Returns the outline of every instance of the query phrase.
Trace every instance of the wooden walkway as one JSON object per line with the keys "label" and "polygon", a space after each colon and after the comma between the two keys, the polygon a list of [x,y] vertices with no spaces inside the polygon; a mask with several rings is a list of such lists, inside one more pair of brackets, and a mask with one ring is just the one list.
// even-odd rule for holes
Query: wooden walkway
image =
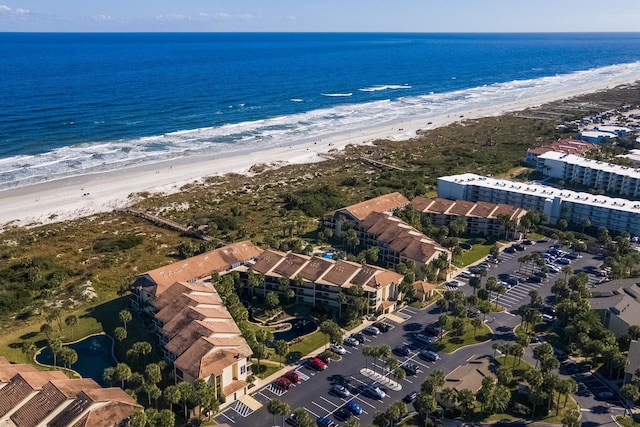
{"label": "wooden walkway", "polygon": [[403,168],[392,165],[375,160],[362,156],[360,156],[360,159],[373,165],[376,166],[389,168],[405,172],[409,171],[408,170]]}
{"label": "wooden walkway", "polygon": [[191,227],[187,227],[175,221],[154,215],[142,210],[133,208],[124,208],[117,211],[125,212],[145,219],[159,226],[162,226],[202,240],[209,241],[213,240],[213,238],[197,230],[195,230]]}

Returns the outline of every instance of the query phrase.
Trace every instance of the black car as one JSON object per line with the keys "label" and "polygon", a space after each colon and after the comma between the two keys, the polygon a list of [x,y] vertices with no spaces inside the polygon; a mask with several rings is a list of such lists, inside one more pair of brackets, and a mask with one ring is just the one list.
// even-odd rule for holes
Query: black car
{"label": "black car", "polygon": [[412,391],[404,397],[402,398],[403,402],[408,403],[406,404],[410,403],[416,399],[418,394],[416,391]]}
{"label": "black car", "polygon": [[520,244],[517,244],[513,245],[513,248],[517,251],[524,251],[526,249],[524,245]]}
{"label": "black car", "polygon": [[359,332],[351,335],[351,336],[357,340],[361,343],[364,343],[365,341],[365,337],[363,333]]}
{"label": "black car", "polygon": [[424,329],[424,333],[431,336],[436,336],[440,335],[441,331],[441,329],[434,323],[427,325]]}
{"label": "black car", "polygon": [[407,345],[405,345],[401,347],[396,347],[393,351],[395,354],[406,357],[410,355],[411,353],[411,348]]}
{"label": "black car", "polygon": [[405,371],[408,375],[416,375],[418,372],[419,368],[417,364],[411,363],[405,363],[407,364],[402,364],[401,366]]}
{"label": "black car", "polygon": [[516,249],[512,246],[505,248],[504,251],[506,253],[515,253],[516,251]]}
{"label": "black car", "polygon": [[335,418],[341,421],[347,421],[352,415],[351,411],[347,408],[343,406],[343,407],[339,408],[334,414]]}
{"label": "black car", "polygon": [[553,316],[555,316],[557,313],[556,309],[553,307],[548,305],[544,305],[540,310],[541,313]]}
{"label": "black car", "polygon": [[543,278],[547,278],[548,276],[548,274],[542,271],[537,271],[533,273],[536,276]]}
{"label": "black car", "polygon": [[387,324],[383,322],[376,322],[371,325],[377,328],[382,332],[384,333],[389,331],[390,330],[390,326]]}
{"label": "black car", "polygon": [[543,278],[537,275],[533,275],[528,277],[527,281],[531,283],[541,283]]}

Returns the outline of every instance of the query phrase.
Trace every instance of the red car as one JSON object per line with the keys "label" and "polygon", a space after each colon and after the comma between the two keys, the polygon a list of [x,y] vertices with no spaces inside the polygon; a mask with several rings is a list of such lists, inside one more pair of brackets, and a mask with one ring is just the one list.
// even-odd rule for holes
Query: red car
{"label": "red car", "polygon": [[313,358],[315,359],[311,359],[306,363],[307,367],[308,367],[317,371],[325,370],[327,368],[327,364],[320,359],[318,358]]}
{"label": "red car", "polygon": [[300,382],[301,381],[300,377],[298,373],[294,371],[290,371],[283,375],[283,377],[289,380],[292,384],[296,384]]}
{"label": "red car", "polygon": [[275,382],[278,386],[286,390],[288,390],[291,386],[292,384],[290,380],[283,376],[284,377],[279,377]]}

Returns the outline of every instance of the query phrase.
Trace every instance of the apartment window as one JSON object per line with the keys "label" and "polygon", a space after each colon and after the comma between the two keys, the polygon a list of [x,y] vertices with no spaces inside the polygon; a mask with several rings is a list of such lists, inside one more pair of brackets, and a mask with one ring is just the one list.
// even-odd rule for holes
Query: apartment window
{"label": "apartment window", "polygon": [[240,368],[240,372],[241,374],[245,374],[247,370],[246,367],[246,365],[242,365]]}

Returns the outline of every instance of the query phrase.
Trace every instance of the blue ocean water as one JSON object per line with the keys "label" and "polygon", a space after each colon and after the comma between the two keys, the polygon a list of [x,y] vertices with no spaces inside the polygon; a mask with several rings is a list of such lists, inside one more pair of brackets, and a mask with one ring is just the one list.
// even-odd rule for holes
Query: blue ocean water
{"label": "blue ocean water", "polygon": [[419,115],[425,117],[565,89],[576,84],[621,76],[640,76],[640,33],[599,34],[475,34],[171,33],[93,34],[0,33],[0,189],[81,173],[113,169],[180,156],[231,151],[251,147],[286,145],[302,140],[311,140],[333,132],[389,123]]}

